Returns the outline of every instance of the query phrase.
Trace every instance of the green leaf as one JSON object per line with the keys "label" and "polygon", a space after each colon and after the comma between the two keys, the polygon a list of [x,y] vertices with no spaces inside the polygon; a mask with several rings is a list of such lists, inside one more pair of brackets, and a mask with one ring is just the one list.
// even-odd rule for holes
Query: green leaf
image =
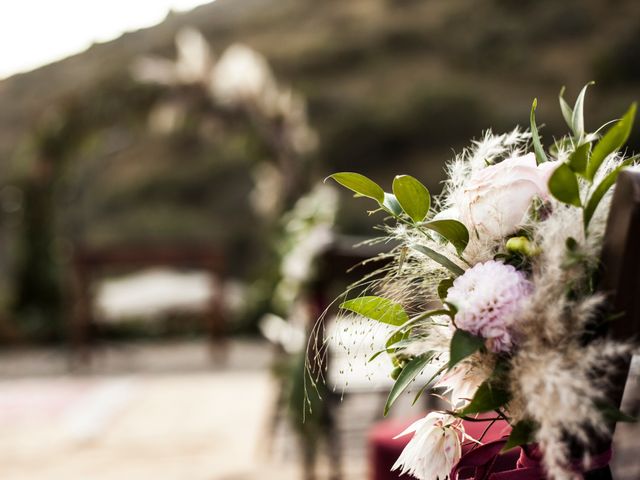
{"label": "green leaf", "polygon": [[493,383],[492,377],[481,384],[470,403],[464,407],[461,413],[463,415],[468,415],[496,410],[505,405],[510,399],[509,392]]}
{"label": "green leaf", "polygon": [[539,164],[543,163],[547,161],[547,157],[542,146],[539,134],[536,123],[535,116],[535,112],[537,105],[537,99],[534,99],[531,110],[530,116],[530,120],[533,145],[537,162]]}
{"label": "green leaf", "polygon": [[631,131],[636,111],[636,103],[633,103],[623,117],[613,126],[606,133],[597,143],[594,148],[589,162],[587,168],[587,178],[592,181],[599,168],[606,157],[618,150],[626,143]]}
{"label": "green leaf", "polygon": [[408,316],[403,308],[400,304],[384,298],[375,296],[363,296],[342,303],[339,308],[351,311],[370,319],[395,326],[400,326],[408,320]]}
{"label": "green leaf", "polygon": [[389,409],[402,393],[422,371],[426,365],[430,362],[433,357],[433,354],[427,353],[414,358],[406,364],[392,388],[387,399],[384,409],[384,417],[388,414]]}
{"label": "green leaf", "polygon": [[432,386],[435,379],[446,370],[446,365],[441,366],[429,379],[419,390],[412,401],[412,405],[416,405],[415,404],[424,392],[426,390]]}
{"label": "green leaf", "polygon": [[584,100],[586,91],[589,86],[594,84],[594,82],[588,82],[582,89],[580,93],[577,98],[573,111],[572,116],[572,123],[571,123],[574,134],[578,139],[582,139],[584,133]]}
{"label": "green leaf", "polygon": [[458,255],[461,255],[469,241],[469,233],[465,225],[456,220],[448,219],[444,219],[442,220],[434,220],[423,224],[423,226],[436,232],[442,236],[452,244],[456,249]]}
{"label": "green leaf", "polygon": [[368,359],[368,363],[372,361],[380,355],[384,353],[393,353],[399,349],[404,348],[408,346],[413,343],[413,340],[408,340],[409,334],[406,332],[400,331],[396,331],[387,341],[384,349],[378,350]]}
{"label": "green leaf", "polygon": [[559,102],[563,117],[568,126],[573,130],[572,118],[573,116],[573,110],[564,99],[563,96],[565,91],[565,87],[563,86],[559,94]]}
{"label": "green leaf", "polygon": [[535,423],[529,420],[522,420],[514,425],[508,438],[506,443],[502,449],[501,453],[509,450],[518,446],[525,445],[533,442],[536,429]]}
{"label": "green leaf", "polygon": [[402,208],[395,195],[384,192],[384,200],[382,206],[395,215],[398,216],[402,213]]}
{"label": "green leaf", "polygon": [[589,156],[591,149],[591,144],[587,142],[579,146],[573,151],[569,157],[568,163],[571,170],[580,175],[584,177],[586,176],[586,172]]}
{"label": "green leaf", "polygon": [[400,347],[396,345],[408,338],[410,332],[406,331],[398,330],[393,334],[389,337],[385,345],[386,348],[389,349],[392,347],[395,349]]}
{"label": "green leaf", "polygon": [[621,169],[627,166],[633,162],[633,158],[630,158],[621,164],[607,175],[605,177],[595,189],[588,200],[583,212],[583,219],[585,231],[586,231],[591,220],[600,202],[606,193],[614,184]]}
{"label": "green leaf", "polygon": [[385,194],[383,189],[379,185],[363,175],[351,172],[342,172],[330,175],[335,181],[359,195],[376,200],[378,203],[383,204]]}
{"label": "green leaf", "polygon": [[439,282],[437,289],[438,295],[440,299],[444,301],[446,299],[448,292],[449,288],[451,288],[453,284],[454,280],[453,278],[446,278]]}
{"label": "green leaf", "polygon": [[615,422],[634,423],[638,422],[638,418],[629,415],[623,412],[617,408],[613,405],[607,402],[599,402],[595,404],[605,418],[610,421]]}
{"label": "green leaf", "polygon": [[552,174],[548,182],[549,190],[555,198],[564,203],[580,207],[581,205],[578,182],[575,174],[567,164],[561,164]]}
{"label": "green leaf", "polygon": [[483,339],[464,330],[458,329],[454,333],[450,345],[450,351],[448,368],[450,369],[469,356],[475,353],[484,347],[484,343]]}
{"label": "green leaf", "polygon": [[401,326],[400,329],[402,331],[406,331],[416,325],[430,317],[444,315],[451,317],[454,317],[451,311],[447,309],[436,309],[419,314],[413,317]]}
{"label": "green leaf", "polygon": [[464,270],[444,255],[440,254],[432,249],[423,245],[414,245],[410,248],[427,256],[447,269],[456,276],[464,275]]}
{"label": "green leaf", "polygon": [[395,177],[392,188],[394,194],[403,210],[415,223],[420,222],[425,218],[430,208],[430,194],[428,190],[420,181],[409,175],[400,175]]}

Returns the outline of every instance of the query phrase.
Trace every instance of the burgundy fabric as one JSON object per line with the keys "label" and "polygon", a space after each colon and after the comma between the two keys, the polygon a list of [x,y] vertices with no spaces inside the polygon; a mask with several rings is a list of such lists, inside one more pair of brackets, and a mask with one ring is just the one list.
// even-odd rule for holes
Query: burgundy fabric
{"label": "burgundy fabric", "polygon": [[[468,479],[479,480],[542,480],[546,479],[542,463],[542,454],[538,447],[534,445],[514,448],[508,452],[501,454],[500,452],[507,442],[507,435],[500,439],[494,440],[467,452],[453,470],[451,474],[452,480]],[[592,458],[588,469],[599,469],[608,465],[611,459],[612,452],[610,449]],[[585,472],[576,461],[574,467],[576,472]],[[508,457],[510,461],[505,461]]]}
{"label": "burgundy fabric", "polygon": [[370,461],[370,478],[373,480],[410,480],[414,478],[409,475],[400,475],[395,471],[390,471],[393,465],[404,448],[412,436],[408,435],[395,439],[393,438],[404,430],[412,423],[421,417],[409,419],[390,419],[381,421],[375,424],[369,433],[368,438]]}
{"label": "burgundy fabric", "polygon": [[[465,459],[470,454],[473,459],[478,449],[482,449],[485,445],[501,439],[509,435],[511,428],[509,424],[503,420],[498,420],[494,422],[482,421],[463,421],[464,428],[467,435],[477,440],[481,441],[483,445],[480,445],[469,440],[464,441],[462,447],[462,454]],[[515,449],[492,459],[494,461],[493,468],[500,471],[511,469],[516,463],[518,458],[519,452]],[[459,479],[474,479],[475,469],[466,469],[460,471]],[[492,417],[496,414],[482,414],[478,416],[479,419]],[[501,446],[498,451],[502,448]]]}

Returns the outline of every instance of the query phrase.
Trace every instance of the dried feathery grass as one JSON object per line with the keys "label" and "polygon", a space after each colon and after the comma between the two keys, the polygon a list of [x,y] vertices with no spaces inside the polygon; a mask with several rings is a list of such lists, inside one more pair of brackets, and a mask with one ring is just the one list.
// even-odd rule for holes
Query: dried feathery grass
{"label": "dried feathery grass", "polygon": [[583,462],[588,464],[590,451],[594,438],[608,438],[610,424],[601,407],[607,400],[608,379],[613,377],[618,360],[630,354],[632,349],[630,345],[601,340],[585,346],[577,341],[566,342],[553,348],[542,348],[539,342],[525,342],[514,356],[510,376],[510,388],[513,398],[509,406],[509,412],[513,421],[525,419],[533,420],[539,426],[535,437],[543,452],[543,462],[549,477],[558,480],[573,480],[576,476],[572,462],[571,442],[584,452]]}

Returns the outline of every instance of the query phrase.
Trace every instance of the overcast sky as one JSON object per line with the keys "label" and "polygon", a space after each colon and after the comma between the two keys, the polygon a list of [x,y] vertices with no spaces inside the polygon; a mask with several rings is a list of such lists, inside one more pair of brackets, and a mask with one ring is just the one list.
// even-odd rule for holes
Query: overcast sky
{"label": "overcast sky", "polygon": [[213,0],[0,0],[0,79],[5,78],[15,73],[28,71],[85,50],[94,42],[104,42],[118,37],[125,32],[151,26],[160,23],[171,9],[175,11],[185,11]]}

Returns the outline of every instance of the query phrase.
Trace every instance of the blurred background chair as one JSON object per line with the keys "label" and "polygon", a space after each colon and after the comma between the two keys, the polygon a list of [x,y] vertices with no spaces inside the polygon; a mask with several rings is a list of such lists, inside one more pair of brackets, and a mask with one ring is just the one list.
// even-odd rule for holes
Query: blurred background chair
{"label": "blurred background chair", "polygon": [[[161,247],[149,246],[144,248],[124,247],[104,249],[78,249],[74,252],[73,263],[73,271],[74,297],[70,303],[74,308],[69,324],[72,353],[85,363],[90,360],[91,334],[96,327],[96,282],[106,274],[125,273],[151,267],[168,267],[175,270],[193,270],[203,272],[209,277],[199,298],[194,299],[189,289],[194,290],[194,285],[181,285],[179,279],[173,278],[171,284],[163,290],[151,292],[156,301],[164,302],[169,309],[187,309],[195,307],[196,313],[200,315],[208,335],[212,353],[222,359],[224,346],[223,339],[225,324],[223,301],[224,255],[216,248],[178,247]],[[154,298],[149,298],[141,285],[136,285],[129,295],[141,297],[143,308],[148,310],[153,308]],[[173,306],[170,298],[156,298],[160,295],[173,297]]]}

